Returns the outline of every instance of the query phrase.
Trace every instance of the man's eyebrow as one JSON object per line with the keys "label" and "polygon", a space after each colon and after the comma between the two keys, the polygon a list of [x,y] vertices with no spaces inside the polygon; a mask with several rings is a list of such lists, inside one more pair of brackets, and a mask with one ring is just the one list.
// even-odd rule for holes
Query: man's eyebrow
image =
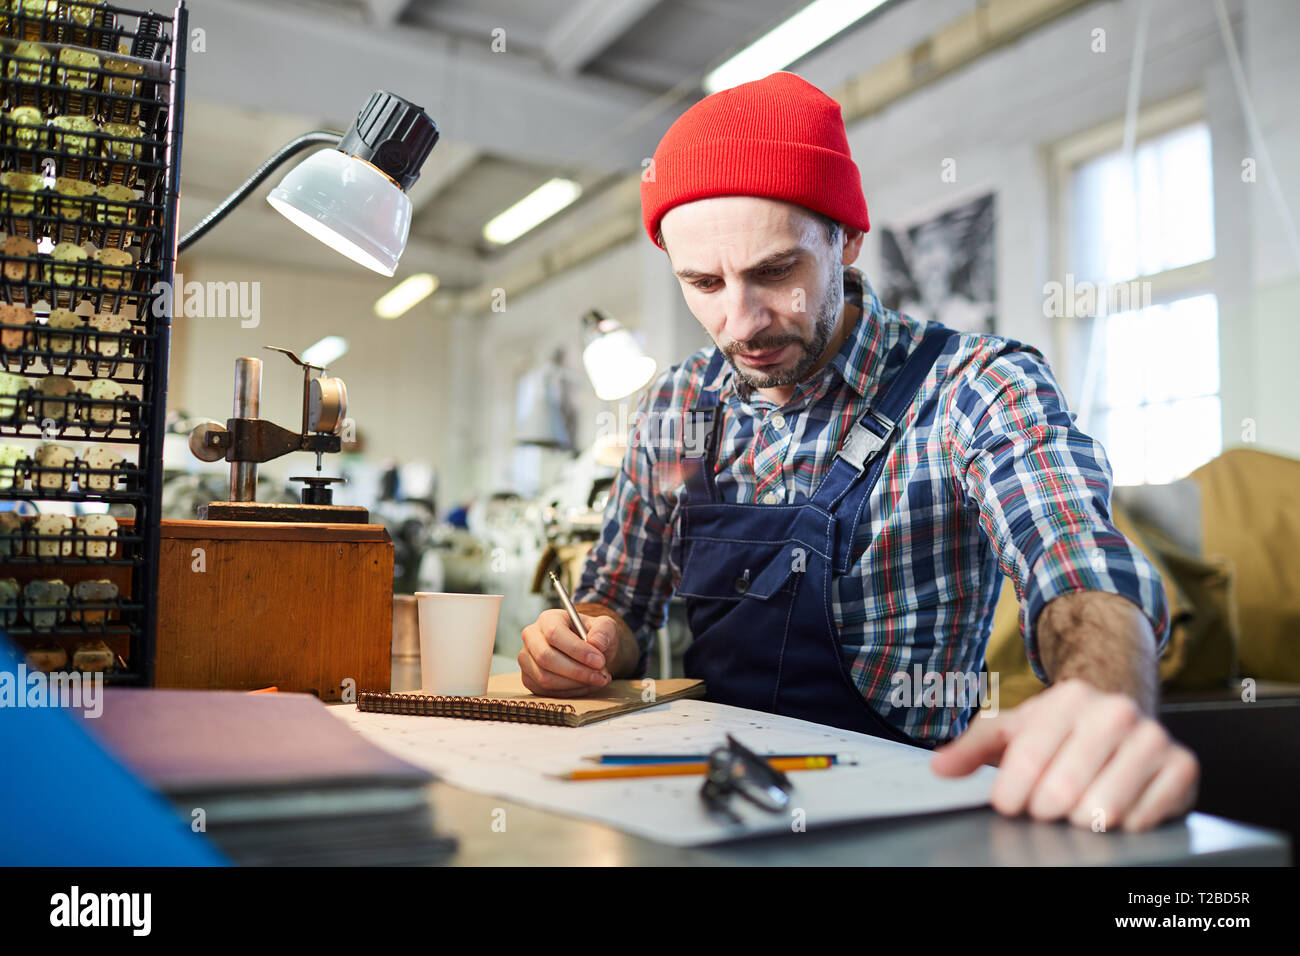
{"label": "man's eyebrow", "polygon": [[[754,264],[740,271],[745,274],[752,274],[782,263],[787,260],[803,253],[803,247],[796,246],[769,254]],[[682,279],[690,280],[709,277],[713,274],[689,268],[675,270],[675,275]]]}

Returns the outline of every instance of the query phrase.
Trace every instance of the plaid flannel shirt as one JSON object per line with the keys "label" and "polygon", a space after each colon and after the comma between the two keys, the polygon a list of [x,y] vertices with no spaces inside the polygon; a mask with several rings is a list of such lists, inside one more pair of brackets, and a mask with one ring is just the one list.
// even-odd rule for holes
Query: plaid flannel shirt
{"label": "plaid flannel shirt", "polygon": [[[1021,602],[1020,627],[1032,671],[1047,684],[1033,629],[1040,610],[1057,595],[1086,590],[1108,591],[1131,599],[1150,619],[1160,648],[1168,641],[1169,616],[1159,572],[1110,522],[1111,470],[1102,446],[1080,430],[1041,352],[999,336],[965,333],[952,337],[907,411],[856,535],[850,569],[831,590],[843,659],[860,692],[884,719],[919,741],[939,743],[964,731],[968,716],[954,681],[979,679],[1003,575],[1012,577]],[[884,307],[858,269],[845,269],[846,296],[861,295],[862,317],[838,353],[779,409],[736,377],[729,362],[711,383],[701,382],[713,348],[705,347],[652,383],[638,408],[637,425],[607,506],[602,537],[588,558],[574,600],[602,604],[619,612],[637,636],[644,665],[681,574],[681,544],[676,540],[684,448],[702,437],[690,435],[688,412],[702,388],[718,389],[722,420],[716,482],[724,500],[741,504],[807,501],[822,479],[848,430],[922,336],[925,324]],[[921,693],[936,675],[948,692]]]}

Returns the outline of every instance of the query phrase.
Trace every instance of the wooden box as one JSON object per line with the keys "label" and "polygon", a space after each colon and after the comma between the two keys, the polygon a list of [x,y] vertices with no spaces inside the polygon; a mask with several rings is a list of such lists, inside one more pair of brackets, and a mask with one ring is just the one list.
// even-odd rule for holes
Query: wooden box
{"label": "wooden box", "polygon": [[308,691],[327,701],[343,700],[345,690],[389,690],[392,616],[393,544],[383,525],[177,520],[162,521],[155,684],[160,687],[251,689],[274,686],[283,691]]}

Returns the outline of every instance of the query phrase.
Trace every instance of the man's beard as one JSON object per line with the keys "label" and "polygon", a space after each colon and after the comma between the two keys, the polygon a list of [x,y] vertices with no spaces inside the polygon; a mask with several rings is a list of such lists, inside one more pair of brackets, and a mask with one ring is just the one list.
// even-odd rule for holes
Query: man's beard
{"label": "man's beard", "polygon": [[[763,335],[744,343],[732,343],[722,350],[738,376],[752,389],[763,389],[789,386],[799,383],[820,359],[832,336],[844,303],[842,279],[836,275],[829,287],[830,293],[825,300],[813,326],[812,342],[806,342],[794,333]],[[744,372],[736,362],[735,357],[738,352],[766,352],[781,348],[796,343],[801,349],[798,359],[789,369],[760,375]]]}

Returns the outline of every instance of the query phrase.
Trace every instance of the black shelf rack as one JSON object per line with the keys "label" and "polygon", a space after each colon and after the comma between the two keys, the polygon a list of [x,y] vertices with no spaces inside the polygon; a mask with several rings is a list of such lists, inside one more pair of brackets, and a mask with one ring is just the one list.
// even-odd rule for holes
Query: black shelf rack
{"label": "black shelf rack", "polygon": [[[174,280],[188,12],[183,1],[168,15],[84,0],[0,4],[0,300],[0,447],[0,498],[14,509],[0,519],[0,578],[15,578],[18,594],[0,594],[0,628],[25,650],[57,644],[67,651],[65,670],[73,670],[73,648],[83,640],[104,640],[115,658],[104,674],[110,683],[152,685],[155,661],[163,443]],[[79,523],[62,522],[53,530],[17,513],[51,502],[101,502],[132,523],[91,533]],[[124,583],[116,597],[76,593],[75,582],[105,578]],[[67,587],[28,593],[26,583],[65,578]]]}

